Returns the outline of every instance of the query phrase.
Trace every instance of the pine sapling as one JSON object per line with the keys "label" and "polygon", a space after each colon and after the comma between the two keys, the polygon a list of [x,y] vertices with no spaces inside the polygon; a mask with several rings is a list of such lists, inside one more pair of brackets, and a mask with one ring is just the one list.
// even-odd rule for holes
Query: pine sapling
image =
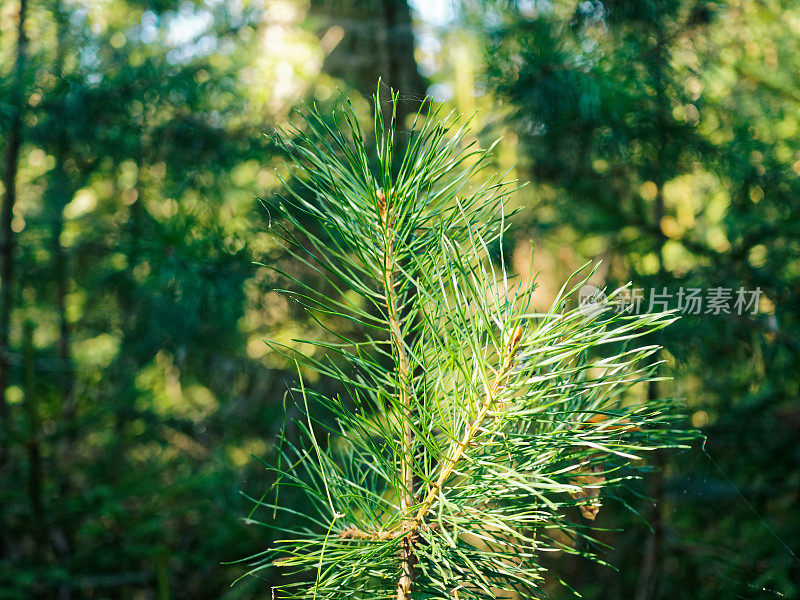
{"label": "pine sapling", "polygon": [[[670,313],[628,314],[615,310],[615,293],[586,310],[573,301],[587,274],[572,277],[545,312],[533,310],[534,282],[510,275],[503,247],[508,223],[504,211],[513,186],[488,171],[490,152],[468,143],[468,121],[428,108],[399,143],[394,123],[396,97],[387,123],[376,97],[373,144],[366,142],[351,106],[328,120],[313,110],[304,116],[304,128],[281,133],[278,141],[296,169],[294,187],[274,206],[280,215],[272,229],[296,262],[325,281],[324,292],[290,272],[278,272],[292,289],[284,292],[302,304],[328,335],[305,343],[317,348],[304,354],[295,346],[270,345],[297,363],[298,372],[311,370],[336,381],[341,392],[330,398],[306,386],[302,376],[292,395],[303,412],[298,445],[282,438],[273,488],[255,503],[267,513],[262,523],[278,533],[273,546],[252,558],[250,574],[276,566],[286,576],[272,589],[276,598],[319,599],[503,598],[541,594],[543,552],[589,553],[576,540],[589,539],[604,487],[621,485],[644,468],[643,455],[658,448],[676,447],[686,439],[669,401],[634,402],[636,391],[654,380],[655,346],[635,342],[672,322]],[[302,506],[282,501],[281,489],[306,497]]]}

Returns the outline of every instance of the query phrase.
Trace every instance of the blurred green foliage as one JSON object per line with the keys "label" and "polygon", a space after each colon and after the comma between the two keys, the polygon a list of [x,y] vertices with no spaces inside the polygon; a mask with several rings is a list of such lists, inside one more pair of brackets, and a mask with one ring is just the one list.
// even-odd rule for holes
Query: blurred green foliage
{"label": "blurred green foliage", "polygon": [[[270,217],[257,198],[273,194],[287,168],[266,134],[291,120],[291,109],[302,101],[337,102],[336,88],[369,92],[387,52],[365,55],[369,80],[328,75],[328,54],[364,32],[334,24],[348,12],[293,0],[232,2],[3,0],[0,4],[0,123],[3,133],[3,209],[0,264],[0,464],[0,598],[248,598],[269,595],[264,582],[253,578],[230,588],[243,567],[221,564],[247,556],[268,539],[242,522],[251,505],[239,492],[259,494],[269,482],[260,460],[269,460],[282,419],[283,394],[296,374],[281,356],[269,352],[262,340],[324,335],[318,326],[271,291],[277,282],[256,261],[278,262],[287,260],[268,232]],[[386,31],[405,30],[406,44],[393,50],[394,78],[425,93],[411,54],[410,12],[405,2],[396,2],[391,16],[382,14],[380,5],[351,7],[349,19],[363,18],[380,48],[387,49]],[[328,391],[331,383],[317,380],[316,387]],[[379,15],[383,29],[368,25]]]}
{"label": "blurred green foliage", "polygon": [[[21,145],[15,181],[18,195],[10,225],[17,242],[12,279],[1,283],[13,289],[8,358],[7,421],[3,425],[0,543],[0,598],[139,597],[137,589],[159,598],[247,597],[253,585],[226,591],[239,569],[219,565],[248,553],[258,538],[238,520],[247,511],[238,491],[263,475],[250,453],[266,456],[281,399],[282,371],[271,369],[249,345],[251,332],[264,325],[254,304],[264,288],[252,263],[255,245],[264,253],[264,226],[256,195],[264,192],[271,152],[264,134],[281,112],[260,110],[272,98],[256,99],[246,84],[264,42],[256,35],[264,20],[264,6],[237,4],[28,2],[23,17],[29,43],[22,49],[22,70],[9,69],[19,51],[13,29],[19,18],[19,3],[3,2],[2,126],[9,132],[15,112],[21,116]],[[33,330],[30,349],[25,353],[24,322]]]}
{"label": "blurred green foliage", "polygon": [[647,491],[658,503],[643,512],[656,531],[644,540],[640,528],[607,539],[618,548],[610,561],[622,571],[618,576],[580,567],[585,597],[677,598],[704,598],[795,597],[798,593],[800,522],[795,509],[800,491],[798,377],[800,370],[800,177],[800,74],[796,68],[800,12],[794,2],[710,2],[703,0],[610,0],[605,2],[495,3],[499,24],[488,37],[489,83],[513,108],[511,114],[528,177],[546,188],[529,224],[539,237],[558,239],[576,233],[585,255],[604,257],[609,288],[630,280],[644,289],[673,294],[672,308],[680,288],[761,290],[760,305],[752,314],[688,314],[660,337],[674,382],[660,388],[659,393],[684,395],[695,422],[709,438],[701,451],[668,459],[664,472]]}
{"label": "blurred green foliage", "polygon": [[[412,113],[429,82],[435,98],[464,113],[480,107],[481,140],[503,135],[497,165],[533,182],[514,199],[521,209],[512,232],[519,245],[537,242],[542,297],[584,258],[602,258],[606,284],[631,281],[644,288],[760,288],[764,293],[755,315],[688,315],[659,338],[672,380],[652,393],[685,397],[690,418],[709,436],[705,448],[665,458],[664,475],[636,491],[659,501],[631,500],[656,527],[654,536],[640,523],[602,537],[617,548],[606,557],[620,572],[557,556],[556,568],[588,598],[775,598],[796,596],[799,577],[800,386],[800,151],[800,8],[791,0],[617,0],[599,1],[461,0],[450,13],[420,1],[415,39],[408,5],[402,0],[137,1],[1,0],[0,5],[0,114],[3,217],[0,221],[0,440],[0,598],[269,598],[269,575],[228,587],[244,567],[224,564],[268,545],[267,535],[239,521],[251,509],[239,490],[258,497],[270,483],[255,455],[269,462],[294,368],[262,343],[266,337],[308,351],[299,340],[332,335],[271,290],[289,283],[275,280],[256,260],[311,281],[315,274],[290,260],[269,234],[269,218],[257,199],[274,195],[289,172],[265,133],[294,120],[291,109],[304,101],[334,104],[340,87],[364,116],[377,74],[401,90],[401,108]],[[321,394],[336,391],[332,381],[310,380]],[[21,6],[25,35],[19,44]],[[606,522],[624,523],[622,512]],[[571,594],[554,584],[552,594]]]}

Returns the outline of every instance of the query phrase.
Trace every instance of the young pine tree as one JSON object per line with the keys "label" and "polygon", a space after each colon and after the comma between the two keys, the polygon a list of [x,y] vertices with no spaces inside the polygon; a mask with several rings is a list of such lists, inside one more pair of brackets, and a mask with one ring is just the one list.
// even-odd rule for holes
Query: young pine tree
{"label": "young pine tree", "polygon": [[[307,128],[279,140],[295,164],[301,185],[278,204],[281,220],[276,235],[299,262],[325,279],[327,294],[287,273],[281,273],[296,286],[292,294],[336,340],[311,341],[327,353],[324,359],[272,344],[305,368],[335,379],[344,392],[328,398],[300,384],[293,394],[304,415],[298,422],[304,441],[299,447],[283,439],[274,496],[256,503],[269,511],[265,524],[279,533],[273,547],[253,558],[251,574],[275,565],[290,577],[272,589],[277,598],[326,599],[497,598],[538,593],[544,575],[537,556],[548,551],[587,553],[592,544],[590,524],[599,510],[601,490],[637,475],[647,451],[676,445],[683,437],[667,402],[631,403],[631,388],[653,379],[651,356],[657,347],[628,344],[670,323],[670,314],[622,314],[614,310],[614,297],[570,309],[572,296],[583,282],[567,283],[546,313],[532,311],[533,283],[511,277],[503,254],[504,206],[511,189],[494,174],[477,187],[472,184],[488,164],[488,152],[465,143],[468,126],[458,118],[418,117],[402,145],[395,136],[394,101],[391,120],[386,124],[379,101],[375,103],[375,159],[350,108],[342,113],[344,123],[312,113],[305,117]],[[348,337],[326,325],[345,319],[358,326],[359,337]],[[308,502],[290,505],[277,493],[286,488],[302,491]]]}

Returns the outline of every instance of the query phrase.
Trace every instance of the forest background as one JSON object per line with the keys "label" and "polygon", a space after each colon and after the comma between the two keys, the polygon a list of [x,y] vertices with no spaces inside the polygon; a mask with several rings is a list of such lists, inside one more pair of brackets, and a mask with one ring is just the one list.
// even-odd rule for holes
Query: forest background
{"label": "forest background", "polygon": [[[512,197],[516,213],[505,247],[520,278],[538,277],[537,303],[548,307],[567,275],[584,262],[602,260],[593,283],[611,289],[630,280],[641,295],[640,309],[674,307],[683,317],[660,336],[665,364],[659,395],[681,399],[688,421],[707,437],[690,450],[657,456],[658,473],[621,495],[643,518],[610,501],[597,516],[609,568],[563,553],[542,560],[586,598],[704,599],[797,597],[800,578],[800,63],[800,6],[794,0],[413,0],[148,0],[1,0],[0,22],[0,599],[269,599],[271,572],[230,585],[246,568],[232,562],[269,546],[270,533],[243,521],[256,498],[272,483],[262,462],[273,463],[284,420],[284,393],[298,377],[293,366],[263,343],[267,339],[311,349],[301,341],[332,335],[274,290],[288,285],[260,262],[313,279],[314,273],[290,261],[269,232],[270,216],[258,200],[277,194],[291,170],[267,134],[298,120],[293,109],[312,101],[330,113],[347,96],[366,120],[378,78],[400,91],[400,120],[405,127],[427,93],[444,108],[475,115],[473,135],[484,145],[499,137],[496,168],[529,183]],[[337,382],[309,376],[308,385],[334,395]],[[555,599],[573,596],[554,579],[545,588]],[[533,266],[526,259],[531,242],[536,247]]]}

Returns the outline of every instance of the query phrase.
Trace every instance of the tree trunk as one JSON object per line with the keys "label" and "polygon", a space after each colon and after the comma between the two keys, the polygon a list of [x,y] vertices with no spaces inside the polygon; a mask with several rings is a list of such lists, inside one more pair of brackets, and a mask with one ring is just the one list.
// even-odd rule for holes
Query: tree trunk
{"label": "tree trunk", "polygon": [[34,551],[36,563],[41,565],[44,553],[45,535],[43,520],[44,513],[42,496],[43,484],[43,476],[40,447],[40,433],[39,412],[34,381],[35,375],[33,345],[33,324],[27,321],[24,326],[24,405],[28,423],[28,432],[27,447],[29,462],[29,497],[32,520],[32,528],[34,539]]}
{"label": "tree trunk", "polygon": [[4,430],[0,432],[0,469],[4,468],[8,453],[8,429],[10,425],[9,408],[5,397],[5,393],[10,381],[9,336],[13,297],[15,235],[12,229],[13,211],[16,199],[16,179],[20,149],[22,141],[22,114],[25,101],[23,74],[27,53],[27,38],[25,32],[26,0],[20,0],[18,18],[18,31],[13,92],[15,96],[13,104],[13,112],[7,138],[5,168],[3,176],[5,191],[5,198],[0,219],[0,315],[0,421]]}
{"label": "tree trunk", "polygon": [[[67,499],[75,496],[77,492],[73,480],[72,471],[78,434],[75,422],[77,408],[74,393],[74,372],[71,358],[70,329],[66,311],[69,286],[68,256],[60,240],[64,229],[64,207],[72,200],[73,186],[67,168],[70,146],[69,123],[61,123],[55,135],[54,144],[55,163],[49,183],[49,203],[48,212],[51,219],[50,242],[52,273],[54,285],[54,303],[58,315],[59,337],[57,344],[57,353],[60,360],[60,371],[58,381],[62,399],[60,428],[63,432],[60,440],[58,456],[58,486],[61,497]],[[56,76],[63,78],[68,48],[67,31],[69,20],[60,1],[54,5],[54,16],[56,21],[57,43],[55,62]],[[63,542],[59,552],[59,561],[68,562],[75,546],[75,523],[69,514],[58,529]],[[59,85],[60,91],[58,101],[68,106],[69,87]],[[58,600],[67,599],[72,595],[69,586],[61,585],[58,589]]]}
{"label": "tree trunk", "polygon": [[[665,73],[668,65],[667,40],[660,29],[656,36],[658,43],[658,57],[654,72],[654,79],[656,98],[656,116],[659,132],[654,181],[656,185],[656,194],[653,207],[654,227],[656,234],[655,248],[658,258],[657,280],[663,283],[666,272],[664,264],[664,249],[667,239],[662,229],[662,221],[665,215],[664,188],[667,177],[663,164],[658,158],[665,156],[669,141],[667,136],[668,114],[670,103],[666,93]],[[648,495],[653,503],[648,512],[648,519],[653,530],[646,543],[645,554],[637,585],[635,600],[646,600],[651,597],[655,589],[662,557],[664,524],[663,507],[665,498],[664,489],[665,485],[664,476],[665,461],[662,451],[655,451],[653,455],[654,472],[650,474]],[[657,382],[651,381],[648,386],[648,401],[654,401],[659,397]],[[651,358],[654,362],[658,360],[658,353]]]}
{"label": "tree trunk", "polygon": [[[61,243],[61,237],[64,227],[63,210],[73,194],[65,166],[67,142],[63,137],[57,141],[56,164],[54,168],[54,176],[51,181],[52,188],[51,193],[52,203],[50,210],[52,215],[50,242],[54,284],[54,300],[59,322],[59,336],[57,350],[61,365],[59,381],[62,395],[62,419],[68,430],[75,415],[76,407],[73,391],[74,379],[70,346],[70,329],[66,311],[66,301],[69,283],[68,257]],[[67,439],[69,445],[75,436],[68,432]]]}
{"label": "tree trunk", "polygon": [[410,7],[406,0],[312,0],[310,12],[321,20],[325,31],[330,27],[337,26],[342,28],[344,37],[325,60],[324,70],[332,76],[340,78],[367,97],[376,91],[377,80],[381,78],[387,93],[390,86],[401,93],[397,109],[397,118],[402,130],[406,116],[417,111],[426,92],[426,83],[420,75],[414,57],[414,41]]}

